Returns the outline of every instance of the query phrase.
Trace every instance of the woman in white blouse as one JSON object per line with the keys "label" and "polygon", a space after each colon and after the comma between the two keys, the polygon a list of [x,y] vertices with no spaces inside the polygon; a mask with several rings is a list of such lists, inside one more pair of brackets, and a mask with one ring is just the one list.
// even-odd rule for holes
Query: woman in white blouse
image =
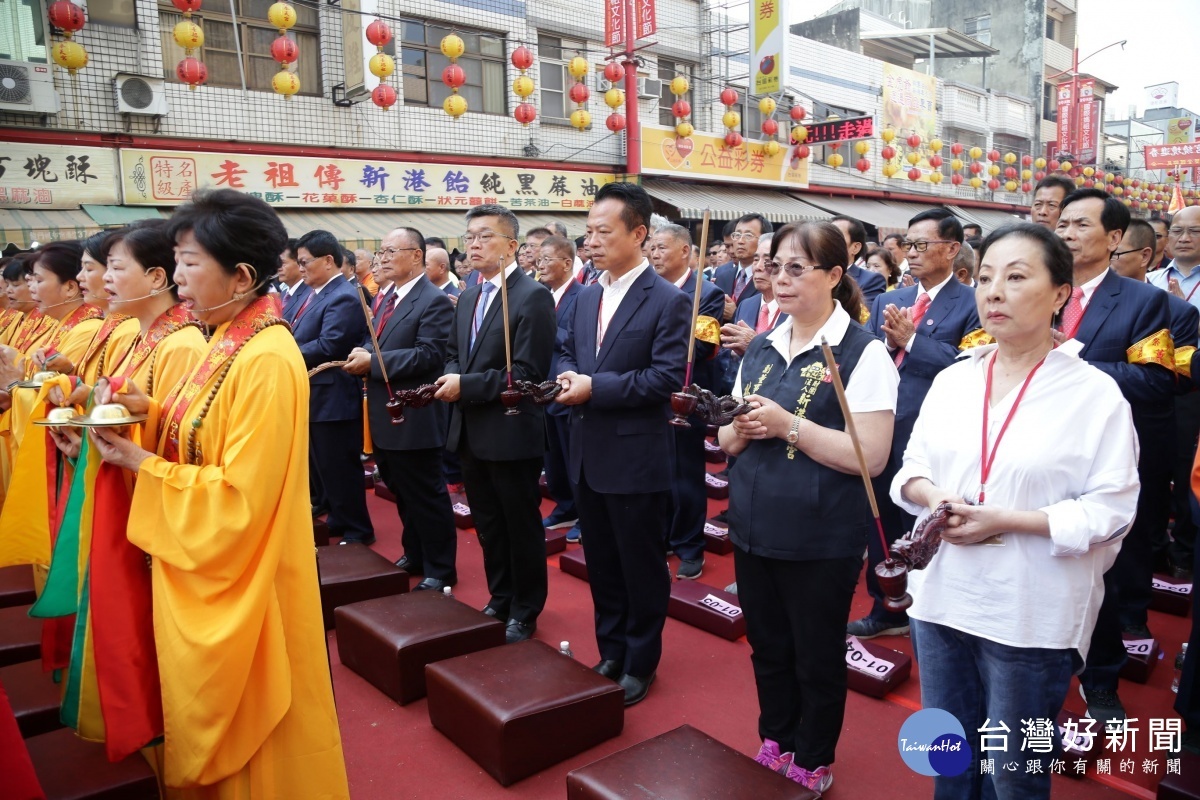
{"label": "woman in white blouse", "polygon": [[[988,756],[1025,765],[1040,753],[1020,750],[1026,720],[1056,719],[1073,674],[1081,668],[1103,594],[1102,574],[1112,565],[1134,513],[1139,489],[1136,467],[1138,446],[1129,408],[1113,379],[1079,359],[1080,343],[1070,340],[1055,348],[1052,324],[1071,295],[1072,256],[1058,236],[1038,226],[1020,224],[998,229],[984,242],[976,297],[980,319],[997,344],[975,348],[936,378],[916,422],[902,466],[891,487],[892,498],[910,513],[926,516],[944,502],[953,504],[941,547],[926,570],[911,574],[913,637],[920,669],[923,706],[947,710],[962,723],[974,753],[965,773],[935,779],[935,798],[1049,798],[1051,754],[1044,754],[1041,772],[1027,768],[984,775],[979,762]],[[1008,755],[981,752],[981,727],[1002,731],[1007,726]]]}

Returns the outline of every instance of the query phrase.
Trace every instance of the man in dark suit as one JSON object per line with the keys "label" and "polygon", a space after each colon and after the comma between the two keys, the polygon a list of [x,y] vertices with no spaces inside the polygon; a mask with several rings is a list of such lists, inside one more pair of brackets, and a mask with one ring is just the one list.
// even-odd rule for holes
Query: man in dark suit
{"label": "man in dark suit", "polygon": [[1145,617],[1151,596],[1153,528],[1169,500],[1155,489],[1169,481],[1174,431],[1173,398],[1176,384],[1168,302],[1164,293],[1152,286],[1122,277],[1108,267],[1131,217],[1123,202],[1096,189],[1079,189],[1064,197],[1055,229],[1074,255],[1074,290],[1063,311],[1061,339],[1074,338],[1084,345],[1078,356],[1113,378],[1130,404],[1140,449],[1138,470],[1143,489],[1139,494],[1137,516],[1122,542],[1116,561],[1104,576],[1105,591],[1080,682],[1090,716],[1102,723],[1126,717],[1117,692],[1118,676],[1127,655],[1122,640],[1123,629],[1138,638],[1150,638]]}
{"label": "man in dark suit", "polygon": [[[916,418],[936,375],[954,362],[963,348],[980,339],[980,325],[973,291],[953,278],[953,264],[964,240],[961,222],[945,208],[932,208],[911,218],[904,246],[914,285],[889,291],[875,298],[869,322],[870,330],[885,341],[898,367],[900,381],[891,455],[883,473],[874,480],[876,496],[886,498],[892,479],[900,467]],[[907,633],[909,629],[907,614],[889,612],[883,608],[884,595],[875,577],[874,566],[886,557],[878,537],[868,537],[867,589],[875,601],[869,616],[849,623],[847,632],[863,640],[881,635]],[[914,521],[891,502],[885,500],[879,504],[881,519],[889,543],[903,535]]]}
{"label": "man in dark suit", "polygon": [[[700,578],[704,564],[704,528],[706,509],[704,442],[708,424],[693,415],[690,428],[674,427],[674,468],[672,494],[674,508],[668,538],[670,548],[681,560],[676,576],[679,580]],[[711,391],[716,389],[719,377],[717,356],[719,340],[718,322],[724,308],[724,292],[701,277],[700,320],[697,324],[692,383]],[[697,274],[689,265],[692,254],[691,238],[686,228],[672,223],[656,230],[651,240],[650,261],[656,272],[685,293],[690,303],[694,302]]]}
{"label": "man in dark suit", "polygon": [[[556,506],[542,524],[548,529],[571,528],[567,536],[568,541],[579,541],[578,514],[566,464],[569,438],[569,409],[556,403],[546,407],[548,447],[545,458],[545,471],[548,491]],[[555,236],[544,240],[535,258],[541,284],[550,290],[555,302],[557,327],[554,349],[549,375],[556,376],[577,296],[583,289],[582,285],[572,278],[575,249],[570,239]]]}
{"label": "man in dark suit", "polygon": [[506,388],[506,361],[500,280],[507,286],[513,381],[545,381],[553,352],[555,319],[552,294],[522,273],[515,261],[519,230],[517,219],[510,210],[498,205],[480,205],[467,212],[467,260],[484,281],[462,292],[449,338],[445,373],[438,381],[437,399],[454,404],[447,446],[460,454],[465,485],[480,540],[491,598],[483,612],[507,621],[506,639],[511,644],[531,637],[547,597],[545,532],[541,524],[539,479],[545,450],[544,410],[526,397],[518,404],[519,415],[507,416],[499,397]]}
{"label": "man in dark suit", "polygon": [[[310,378],[310,461],[318,507],[327,506],[330,534],[343,536],[342,544],[357,542],[371,544],[376,540],[366,506],[360,457],[363,447],[361,380],[339,370],[328,369]],[[342,249],[330,232],[315,229],[297,241],[297,258],[304,281],[313,290],[295,311],[292,329],[308,370],[331,361],[346,360],[351,350],[367,338],[368,332],[358,290],[340,274]]]}
{"label": "man in dark suit", "polygon": [[883,276],[867,268],[865,263],[867,234],[862,222],[852,217],[840,215],[832,217],[831,222],[840,229],[847,243],[851,262],[846,271],[855,280],[864,297],[864,307],[870,308],[875,299],[886,290],[886,281]]}
{"label": "man in dark suit", "polygon": [[283,317],[290,323],[295,313],[311,291],[307,284],[302,279],[299,265],[296,260],[296,240],[289,237],[287,247],[281,255],[281,266],[277,273],[277,277],[280,282],[280,295]]}
{"label": "man in dark suit", "polygon": [[571,407],[570,470],[580,515],[601,660],[595,671],[619,682],[625,691],[625,704],[630,705],[645,698],[660,660],[670,581],[665,559],[670,510],[673,439],[669,423],[669,395],[681,387],[691,329],[688,297],[655,273],[640,253],[653,209],[649,195],[639,185],[611,182],[598,191],[588,217],[587,238],[594,265],[605,274],[580,294],[560,365],[561,403]]}
{"label": "man in dark suit", "polygon": [[753,283],[752,266],[753,259],[761,234],[773,232],[773,225],[759,213],[751,213],[743,216],[737,220],[731,238],[733,248],[730,254],[731,261],[717,268],[713,282],[728,296],[721,322],[728,322],[732,320],[738,303],[758,292]]}
{"label": "man in dark suit", "polygon": [[434,402],[422,408],[405,408],[403,424],[394,424],[385,406],[389,400],[385,374],[393,390],[413,389],[434,382],[442,375],[447,342],[454,314],[449,298],[424,276],[424,238],[413,228],[397,228],[382,239],[380,275],[392,285],[375,314],[373,320],[382,355],[376,353],[372,343],[352,351],[344,370],[352,375],[367,377],[368,418],[375,458],[383,482],[395,496],[401,524],[404,554],[396,566],[424,578],[413,590],[438,590],[456,583],[456,535],[450,501],[442,475],[442,459],[448,415],[445,404]]}

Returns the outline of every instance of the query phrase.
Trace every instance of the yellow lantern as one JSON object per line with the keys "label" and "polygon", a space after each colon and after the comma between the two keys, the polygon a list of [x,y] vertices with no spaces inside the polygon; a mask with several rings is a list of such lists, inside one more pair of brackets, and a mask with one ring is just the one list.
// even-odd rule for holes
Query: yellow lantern
{"label": "yellow lantern", "polygon": [[589,112],[584,109],[578,109],[570,115],[570,124],[577,129],[581,131],[587,129],[591,124],[591,117]]}
{"label": "yellow lantern", "polygon": [[1124,194],[1124,190],[1122,186],[1115,186],[1113,189],[1114,196],[1120,197]]}
{"label": "yellow lantern", "polygon": [[982,157],[983,153],[982,148],[976,146],[969,149],[969,155],[972,160],[978,160]]}
{"label": "yellow lantern", "polygon": [[973,176],[968,181],[970,186],[975,189],[979,189],[983,184],[982,179],[977,176]]}
{"label": "yellow lantern", "polygon": [[928,178],[931,183],[936,185],[941,183],[943,179],[943,175],[940,171],[934,170],[929,174]]}
{"label": "yellow lantern", "polygon": [[521,75],[513,81],[513,90],[516,95],[523,98],[530,96],[534,91],[535,87],[532,79],[526,75]]}
{"label": "yellow lantern", "polygon": [[806,141],[808,132],[806,127],[802,125],[792,128],[790,133],[793,140],[799,143],[802,143]]}
{"label": "yellow lantern", "polygon": [[763,116],[769,116],[774,113],[777,107],[776,101],[770,97],[764,97],[760,99],[758,106],[759,110]]}
{"label": "yellow lantern", "polygon": [[955,171],[959,171],[963,169],[964,163],[960,158],[954,158],[950,163],[951,169]]}
{"label": "yellow lantern", "polygon": [[614,87],[606,91],[604,97],[604,101],[607,106],[612,109],[617,109],[625,103],[625,94],[623,90]]}
{"label": "yellow lantern", "polygon": [[568,71],[571,76],[577,79],[582,79],[587,75],[589,68],[587,60],[581,56],[577,56],[568,61]]}
{"label": "yellow lantern", "polygon": [[1088,177],[1092,177],[1095,173],[1094,167],[1090,166],[1085,166],[1082,171],[1084,175]]}
{"label": "yellow lantern", "polygon": [[769,140],[764,146],[764,151],[768,157],[773,157],[779,154],[781,148],[778,142],[774,140]]}
{"label": "yellow lantern", "polygon": [[268,10],[267,16],[272,25],[281,30],[286,30],[291,28],[296,24],[297,18],[296,12],[293,6],[285,2],[275,2]]}
{"label": "yellow lantern", "polygon": [[1016,153],[1009,152],[1004,154],[1003,159],[1004,163],[1010,165],[1015,163],[1017,159]]}
{"label": "yellow lantern", "polygon": [[176,24],[173,30],[173,38],[177,45],[186,50],[196,49],[202,47],[204,43],[204,34],[200,26],[189,20],[183,20]]}
{"label": "yellow lantern", "polygon": [[671,81],[669,85],[670,92],[676,96],[681,96],[685,94],[689,91],[690,87],[689,81],[683,75],[676,75]]}
{"label": "yellow lantern", "polygon": [[890,128],[881,131],[881,137],[885,143],[889,144],[895,140],[896,134],[894,130]]}
{"label": "yellow lantern", "polygon": [[1104,181],[1107,183],[1112,183],[1115,178],[1115,174],[1110,172],[1104,174]]}
{"label": "yellow lantern", "polygon": [[455,34],[449,34],[440,41],[440,52],[447,58],[453,60],[463,55],[465,51],[465,44],[461,38]]}
{"label": "yellow lantern", "polygon": [[277,73],[272,80],[272,88],[277,93],[289,97],[296,94],[300,89],[300,81],[296,74],[286,70]]}
{"label": "yellow lantern", "polygon": [[993,177],[997,176],[1000,172],[1000,168],[999,165],[993,163],[988,166],[987,169],[988,174]]}
{"label": "yellow lantern", "polygon": [[943,148],[943,142],[939,139],[934,138],[930,141],[928,146],[931,151],[935,153],[940,152]]}
{"label": "yellow lantern", "polygon": [[1031,170],[1027,169],[1023,169],[1021,172],[1021,177],[1023,181],[1028,181],[1032,179],[1033,174]]}
{"label": "yellow lantern", "polygon": [[838,153],[835,152],[828,157],[827,162],[828,165],[833,168],[839,168],[844,162],[844,158]]}
{"label": "yellow lantern", "polygon": [[1073,167],[1069,161],[1062,161],[1059,166],[1059,169],[1064,172],[1068,171]]}
{"label": "yellow lantern", "polygon": [[371,57],[369,61],[369,69],[371,74],[381,79],[385,79],[394,73],[395,67],[394,59],[385,53],[380,52]]}
{"label": "yellow lantern", "polygon": [[680,122],[674,127],[678,138],[688,138],[694,133],[694,126],[687,122]]}
{"label": "yellow lantern", "polygon": [[1034,162],[1035,167],[1039,170],[1041,170],[1045,168],[1047,164],[1046,158],[1042,157],[1038,157]]}
{"label": "yellow lantern", "polygon": [[1016,181],[1010,180],[1005,182],[1004,187],[1007,192],[1015,192],[1018,185]]}
{"label": "yellow lantern", "polygon": [[1086,179],[1083,175],[1079,175],[1074,178],[1075,185],[1082,187]]}
{"label": "yellow lantern", "polygon": [[854,144],[854,149],[857,154],[864,157],[868,152],[871,147],[867,141],[863,140],[864,141],[859,141]]}
{"label": "yellow lantern", "polygon": [[882,172],[886,178],[891,178],[898,172],[899,168],[893,163],[888,162],[883,165]]}
{"label": "yellow lantern", "polygon": [[61,67],[67,70],[69,74],[75,74],[77,70],[82,69],[88,62],[88,54],[83,46],[72,40],[64,40],[54,44],[51,52],[52,60]]}
{"label": "yellow lantern", "polygon": [[461,94],[453,93],[444,99],[443,108],[444,112],[453,118],[457,118],[464,114],[467,110],[467,102]]}
{"label": "yellow lantern", "polygon": [[911,165],[916,165],[920,160],[920,154],[914,151],[908,152],[905,156],[905,160]]}
{"label": "yellow lantern", "polygon": [[726,128],[735,129],[739,127],[741,120],[740,115],[738,112],[730,110],[725,113],[722,118],[723,124]]}

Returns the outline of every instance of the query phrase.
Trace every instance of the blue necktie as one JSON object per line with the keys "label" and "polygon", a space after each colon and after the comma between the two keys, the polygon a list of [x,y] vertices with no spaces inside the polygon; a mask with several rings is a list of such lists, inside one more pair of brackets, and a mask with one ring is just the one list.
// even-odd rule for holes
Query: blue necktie
{"label": "blue necktie", "polygon": [[490,293],[496,290],[496,286],[488,280],[482,284],[482,290],[476,305],[474,313],[471,331],[470,347],[473,351],[478,333],[482,327],[483,322],[487,309],[490,297]]}

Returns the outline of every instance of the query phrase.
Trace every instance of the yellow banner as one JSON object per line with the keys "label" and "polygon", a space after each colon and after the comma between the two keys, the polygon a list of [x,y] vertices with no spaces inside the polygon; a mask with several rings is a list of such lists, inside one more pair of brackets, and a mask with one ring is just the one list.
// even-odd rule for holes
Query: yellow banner
{"label": "yellow banner", "polygon": [[[926,144],[937,136],[937,114],[936,110],[937,82],[935,77],[885,63],[882,66],[882,108],[880,116],[880,129],[894,128],[900,141],[913,133],[919,134],[922,140],[921,157],[916,166],[922,173],[919,182],[928,182],[928,175],[931,170],[928,160],[929,153],[925,150]],[[903,170],[909,169],[908,162],[902,162],[901,166]],[[901,144],[900,153],[907,152]]]}
{"label": "yellow banner", "polygon": [[781,145],[774,157],[766,153],[767,142],[747,141],[739,148],[728,148],[721,137],[695,134],[685,139],[678,138],[673,129],[643,125],[641,148],[643,173],[679,177],[690,177],[747,184],[758,184],[779,187],[803,188],[808,186],[808,161],[800,160],[798,169],[792,169],[787,158],[790,149]]}
{"label": "yellow banner", "polygon": [[116,154],[114,149],[65,145],[25,144],[6,142],[0,145],[0,208],[64,209],[76,208],[82,204],[114,204],[118,202],[116,171]]}
{"label": "yellow banner", "polygon": [[786,86],[787,58],[787,31],[783,11],[786,4],[785,0],[751,0],[750,29],[752,46],[750,57],[753,73],[752,95],[761,95],[780,93]]}
{"label": "yellow banner", "polygon": [[1168,119],[1166,134],[1166,144],[1183,144],[1193,141],[1194,129],[1194,120],[1190,117],[1185,117],[1181,118],[1172,118]]}
{"label": "yellow banner", "polygon": [[162,206],[182,203],[198,188],[234,188],[259,197],[275,207],[414,208],[448,210],[493,203],[516,209],[588,211],[599,188],[618,177],[612,174],[566,171],[460,166],[372,159],[343,159],[128,149],[121,149],[121,177],[125,204]]}

